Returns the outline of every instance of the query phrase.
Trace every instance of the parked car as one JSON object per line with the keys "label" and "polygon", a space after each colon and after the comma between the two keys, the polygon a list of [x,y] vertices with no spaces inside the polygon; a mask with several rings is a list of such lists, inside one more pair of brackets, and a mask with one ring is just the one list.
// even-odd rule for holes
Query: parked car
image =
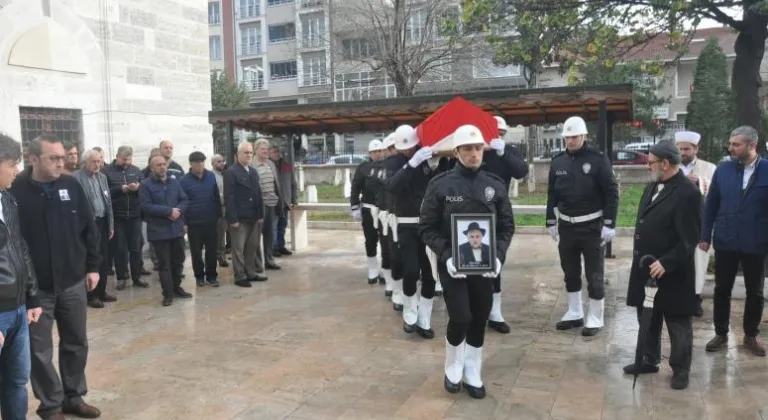
{"label": "parked car", "polygon": [[615,165],[647,165],[648,161],[648,154],[641,152],[632,151],[626,150],[619,150],[613,151],[612,164]]}
{"label": "parked car", "polygon": [[326,165],[356,165],[361,163],[369,159],[367,155],[360,155],[353,154],[349,155],[341,155],[330,157],[326,163]]}
{"label": "parked car", "polygon": [[641,143],[630,143],[625,146],[623,150],[627,151],[647,153],[650,149],[655,143],[651,142],[643,142]]}

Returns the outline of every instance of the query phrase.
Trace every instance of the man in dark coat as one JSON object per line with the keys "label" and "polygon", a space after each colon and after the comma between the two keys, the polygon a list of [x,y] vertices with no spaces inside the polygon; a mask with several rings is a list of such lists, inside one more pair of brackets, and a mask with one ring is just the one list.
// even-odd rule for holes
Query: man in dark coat
{"label": "man in dark coat", "polygon": [[[634,363],[624,367],[624,373],[656,373],[661,359],[661,327],[666,320],[671,345],[669,363],[673,371],[671,385],[672,389],[685,389],[688,385],[692,354],[692,318],[698,306],[695,290],[695,270],[694,253],[700,236],[702,199],[698,189],[679,168],[680,154],[675,145],[668,140],[655,144],[650,150],[648,165],[655,181],[647,184],[640,202],[635,230],[635,238],[632,267],[627,295],[627,305],[638,308],[638,319],[642,313],[645,296],[644,288],[649,276],[657,280],[658,291],[655,297],[652,319],[648,330],[647,345],[642,365],[637,368]],[[648,267],[640,267],[640,259],[645,255],[652,255],[657,259]]]}
{"label": "man in dark coat", "polygon": [[485,235],[486,231],[476,222],[472,222],[463,233],[468,238],[468,242],[460,245],[459,250],[460,257],[459,268],[490,266],[490,246],[482,243],[482,239]]}

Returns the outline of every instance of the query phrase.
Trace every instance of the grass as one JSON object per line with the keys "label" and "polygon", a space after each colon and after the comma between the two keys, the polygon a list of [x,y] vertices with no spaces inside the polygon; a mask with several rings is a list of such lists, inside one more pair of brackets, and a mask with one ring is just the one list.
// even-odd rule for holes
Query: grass
{"label": "grass", "polygon": [[[617,223],[618,227],[634,227],[635,223],[637,210],[644,186],[640,184],[629,184],[621,187],[621,193]],[[540,205],[545,205],[547,197],[545,186],[534,192],[528,192],[525,186],[521,184],[518,198],[513,199],[513,204]],[[343,186],[323,185],[316,185],[319,202],[328,203],[342,203],[349,201],[343,197]],[[314,211],[309,213],[309,221],[354,221],[347,212],[326,212]],[[544,215],[516,215],[516,223],[521,226],[544,226],[545,219]],[[299,202],[306,202],[306,192],[300,193]]]}

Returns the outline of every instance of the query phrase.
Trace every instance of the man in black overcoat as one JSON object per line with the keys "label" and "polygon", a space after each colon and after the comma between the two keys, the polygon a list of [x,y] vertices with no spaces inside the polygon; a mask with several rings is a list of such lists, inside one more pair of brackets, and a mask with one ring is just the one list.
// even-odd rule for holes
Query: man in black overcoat
{"label": "man in black overcoat", "polygon": [[[657,280],[658,288],[654,303],[653,314],[648,333],[646,352],[643,363],[638,369],[640,374],[658,372],[661,359],[661,333],[663,322],[666,321],[671,344],[669,363],[673,371],[671,385],[672,389],[685,389],[688,385],[692,354],[692,318],[698,306],[695,290],[695,271],[694,254],[700,234],[702,198],[698,188],[690,182],[679,168],[680,154],[672,142],[664,141],[655,145],[650,149],[648,165],[654,180],[646,186],[638,208],[632,266],[627,296],[627,305],[638,308],[638,319],[640,319],[645,293],[644,287],[650,275]],[[648,253],[658,259],[648,267],[640,267],[640,259]],[[626,374],[635,374],[635,363],[623,367]]]}

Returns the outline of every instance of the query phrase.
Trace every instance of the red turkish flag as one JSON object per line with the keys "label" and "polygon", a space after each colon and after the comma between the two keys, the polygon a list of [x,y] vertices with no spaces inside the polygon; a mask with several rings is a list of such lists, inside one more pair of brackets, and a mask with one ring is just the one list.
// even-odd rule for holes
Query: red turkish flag
{"label": "red turkish flag", "polygon": [[486,143],[499,137],[499,132],[497,122],[491,115],[475,105],[460,97],[456,97],[440,108],[418,126],[416,128],[417,135],[422,146],[431,146],[436,152],[453,150],[452,135],[457,128],[470,124],[476,126],[481,132]]}

